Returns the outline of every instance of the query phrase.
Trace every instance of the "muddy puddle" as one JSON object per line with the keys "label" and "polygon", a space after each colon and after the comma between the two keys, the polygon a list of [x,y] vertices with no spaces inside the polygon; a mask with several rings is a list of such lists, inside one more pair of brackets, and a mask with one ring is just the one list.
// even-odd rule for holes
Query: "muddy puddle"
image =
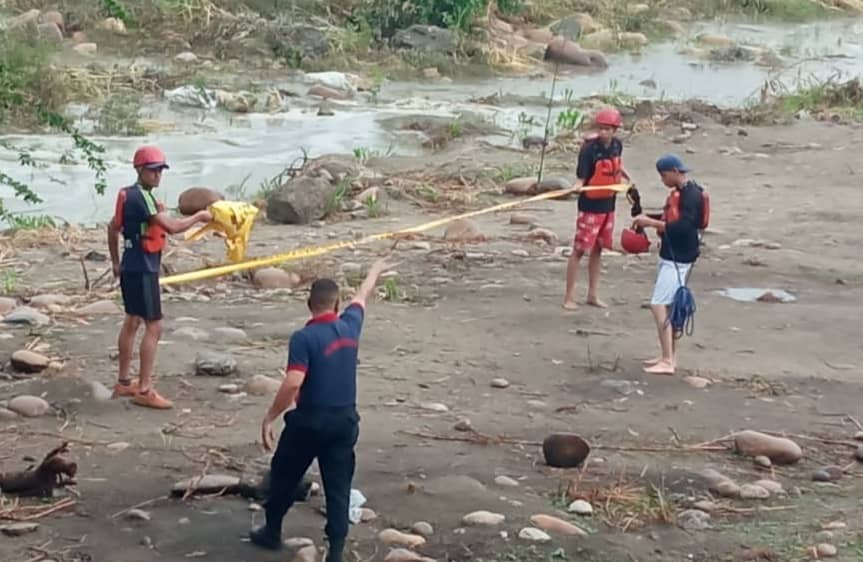
{"label": "muddy puddle", "polygon": [[[262,181],[280,172],[306,149],[312,157],[327,153],[348,153],[357,150],[369,156],[422,153],[421,135],[392,126],[394,119],[408,116],[454,118],[461,115],[484,120],[503,130],[541,133],[545,115],[543,100],[550,90],[550,74],[538,71],[531,75],[476,81],[416,83],[398,82],[385,83],[376,98],[359,97],[353,102],[334,102],[334,116],[317,116],[317,105],[309,100],[288,99],[290,110],[276,114],[231,114],[218,110],[176,108],[164,102],[149,104],[143,118],[175,124],[173,131],[141,137],[107,138],[93,137],[107,148],[109,194],[100,197],[92,190],[92,173],[82,164],[60,163],[71,145],[64,137],[43,135],[8,136],[1,139],[27,148],[40,167],[32,170],[16,165],[16,154],[0,148],[0,165],[7,174],[32,186],[46,199],[42,205],[28,206],[13,198],[10,189],[0,186],[0,196],[11,211],[55,216],[74,223],[102,222],[110,214],[114,192],[133,178],[128,161],[135,147],[145,141],[158,143],[166,150],[173,165],[161,191],[163,199],[172,202],[183,189],[200,184],[224,190],[244,182],[246,196],[257,192]],[[556,90],[555,99],[574,98],[609,92],[642,98],[687,99],[697,98],[724,106],[737,106],[747,103],[769,77],[779,79],[790,86],[803,79],[826,79],[837,74],[850,75],[863,74],[863,18],[796,24],[709,23],[695,26],[687,39],[655,45],[639,55],[626,53],[609,56],[609,68],[600,72],[561,72]],[[768,47],[783,58],[785,71],[749,62],[712,62],[683,51],[701,33],[729,36],[740,43]],[[522,102],[494,104],[470,101],[500,93]],[[516,135],[503,133],[482,137],[495,144],[516,145]],[[303,92],[300,84],[273,84]],[[525,117],[533,116],[535,125],[524,127]]]}

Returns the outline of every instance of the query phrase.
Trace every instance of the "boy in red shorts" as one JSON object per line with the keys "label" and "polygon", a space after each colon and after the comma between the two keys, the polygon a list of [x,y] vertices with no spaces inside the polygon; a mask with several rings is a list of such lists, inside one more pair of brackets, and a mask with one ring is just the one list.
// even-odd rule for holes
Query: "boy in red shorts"
{"label": "boy in red shorts", "polygon": [[[574,297],[580,260],[585,254],[589,254],[587,304],[605,309],[606,304],[598,298],[597,290],[601,266],[601,255],[603,248],[608,249],[612,248],[616,192],[611,190],[593,190],[580,193],[578,200],[578,215],[572,253],[567,264],[566,286],[563,308],[573,311],[578,307]],[[577,170],[579,186],[599,186],[620,184],[623,178],[630,182],[630,175],[623,169],[622,158],[623,144],[614,134],[622,124],[621,114],[614,108],[600,110],[595,119],[597,136],[586,141],[580,152]]]}

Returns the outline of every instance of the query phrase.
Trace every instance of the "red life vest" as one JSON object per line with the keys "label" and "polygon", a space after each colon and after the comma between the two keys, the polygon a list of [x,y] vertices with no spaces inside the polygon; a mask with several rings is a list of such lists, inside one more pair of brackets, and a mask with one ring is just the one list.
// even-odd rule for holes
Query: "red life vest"
{"label": "red life vest", "polygon": [[[674,188],[667,198],[663,212],[663,218],[664,222],[669,223],[679,220],[681,214],[680,207],[680,189]],[[707,229],[709,225],[710,213],[710,200],[707,191],[702,188],[701,192],[702,198],[702,203],[701,222],[696,228],[703,230]]]}
{"label": "red life vest", "polygon": [[[123,224],[126,222],[124,218],[125,214],[124,209],[128,196],[129,191],[132,187],[122,188],[118,196],[115,212],[117,226],[122,229],[124,237],[133,248],[137,243],[143,251],[143,252],[153,254],[161,252],[165,248],[167,241],[167,233],[163,227],[157,224],[146,224],[146,223],[131,225]],[[153,196],[142,192],[141,196],[146,198]]]}
{"label": "red life vest", "polygon": [[[595,162],[593,175],[585,183],[586,186],[600,186],[621,184],[622,180],[622,160],[620,155],[607,158],[600,158]],[[581,194],[588,199],[605,199],[617,196],[616,192],[612,190],[589,190]]]}

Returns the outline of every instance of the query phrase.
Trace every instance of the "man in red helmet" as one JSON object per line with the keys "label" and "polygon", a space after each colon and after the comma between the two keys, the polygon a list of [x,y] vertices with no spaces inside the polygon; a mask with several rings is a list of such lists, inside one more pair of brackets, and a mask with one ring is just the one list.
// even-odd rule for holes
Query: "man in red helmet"
{"label": "man in red helmet", "polygon": [[[578,213],[572,253],[567,264],[566,287],[563,305],[564,309],[573,310],[577,308],[575,293],[580,260],[585,254],[589,254],[587,304],[603,308],[607,305],[598,298],[598,284],[601,267],[601,255],[603,248],[608,249],[612,248],[616,191],[599,189],[580,193],[578,200]],[[623,124],[621,114],[616,109],[607,108],[600,111],[595,118],[596,136],[586,141],[580,152],[577,170],[578,183],[582,186],[609,186],[621,183],[622,179],[630,180],[629,174],[624,170],[622,162],[623,143],[615,137],[616,130]]]}
{"label": "man in red helmet", "polygon": [[[168,234],[180,233],[199,223],[212,221],[212,215],[206,209],[190,217],[176,219],[166,215],[164,205],[155,199],[152,190],[159,186],[163,171],[169,168],[164,153],[156,146],[143,146],[136,151],[132,163],[139,176],[136,183],[119,191],[114,214],[108,226],[108,243],[114,276],[119,278],[126,316],[118,338],[119,358],[118,381],[113,389],[116,397],[132,397],[133,404],[159,409],[171,409],[172,403],[158,394],[152,385],[156,352],[161,333],[161,308],[159,278],[162,251]],[[136,333],[143,322],[145,331],[140,347],[139,381],[131,381],[130,371]],[[121,232],[123,239],[122,262],[118,254],[118,244]]]}

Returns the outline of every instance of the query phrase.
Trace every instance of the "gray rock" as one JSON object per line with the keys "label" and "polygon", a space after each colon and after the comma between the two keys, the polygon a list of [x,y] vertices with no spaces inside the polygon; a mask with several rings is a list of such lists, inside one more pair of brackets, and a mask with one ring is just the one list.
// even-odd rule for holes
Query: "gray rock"
{"label": "gray rock", "polygon": [[817,482],[834,482],[839,480],[843,475],[842,468],[837,466],[828,466],[821,468],[814,473],[812,479]]}
{"label": "gray rock", "polygon": [[13,421],[18,419],[19,415],[13,411],[10,410],[4,407],[0,407],[0,421]]}
{"label": "gray rock", "polygon": [[535,542],[547,542],[551,540],[550,535],[543,530],[531,527],[524,527],[519,533],[519,538],[526,541]]}
{"label": "gray rock", "polygon": [[124,515],[126,519],[136,521],[151,521],[151,515],[149,512],[139,509],[129,509]]}
{"label": "gray rock", "polygon": [[36,26],[39,37],[49,41],[58,43],[62,42],[64,37],[60,26],[53,22],[47,22],[38,24]]}
{"label": "gray rock", "polygon": [[593,514],[593,508],[591,504],[587,501],[583,500],[576,500],[571,503],[568,507],[568,511],[575,514],[583,516],[588,516]]}
{"label": "gray rock", "polygon": [[17,308],[18,304],[16,299],[7,297],[0,297],[0,316],[4,316]]}
{"label": "gray rock", "polygon": [[273,191],[267,201],[267,217],[270,221],[281,224],[305,224],[324,218],[331,210],[337,190],[337,186],[323,178],[305,176],[301,176],[290,180]]}
{"label": "gray rock", "polygon": [[38,373],[48,368],[50,361],[49,357],[27,350],[20,350],[13,353],[10,360],[12,368],[17,371],[25,373]]}
{"label": "gray rock", "polygon": [[745,484],[740,487],[740,499],[766,499],[770,497],[770,492],[766,489],[764,487],[752,484]]}
{"label": "gray rock", "polygon": [[50,324],[50,318],[44,314],[28,306],[20,306],[4,317],[3,321],[8,324],[37,326]]}
{"label": "gray rock", "polygon": [[579,17],[568,17],[562,19],[551,26],[550,29],[555,35],[560,35],[571,41],[577,41],[582,34],[582,26]]}
{"label": "gray rock", "polygon": [[195,371],[197,375],[212,376],[229,376],[237,373],[237,361],[230,355],[217,352],[207,351],[197,353],[195,360]]}
{"label": "gray rock", "polygon": [[89,384],[92,398],[98,402],[106,402],[112,400],[113,392],[100,382],[96,381],[90,381]]}
{"label": "gray rock", "polygon": [[424,521],[420,521],[413,524],[410,530],[414,533],[427,538],[432,536],[434,534],[434,530],[433,526],[429,523]]}
{"label": "gray rock", "polygon": [[397,48],[431,52],[445,54],[455,54],[459,48],[459,38],[456,32],[434,26],[420,25],[414,25],[408,28],[398,31],[393,38],[392,45]]}
{"label": "gray rock", "polygon": [[761,455],[754,458],[754,463],[759,466],[763,468],[769,468],[773,465],[769,457]]}
{"label": "gray rock", "polygon": [[490,384],[492,388],[503,389],[510,387],[510,382],[503,378],[494,378]]}
{"label": "gray rock", "polygon": [[709,513],[695,509],[691,509],[679,513],[677,519],[678,525],[685,530],[694,531],[700,531],[709,529],[711,527],[710,523],[711,517]]}
{"label": "gray rock", "polygon": [[27,522],[19,522],[21,523],[16,523],[0,526],[0,532],[8,536],[16,537],[35,532],[39,527],[39,523]]}
{"label": "gray rock", "polygon": [[210,334],[205,330],[192,326],[183,326],[173,331],[173,337],[190,339],[196,341],[204,341],[210,338]]}
{"label": "gray rock", "polygon": [[831,558],[836,557],[838,553],[838,549],[834,546],[830,544],[826,543],[818,544],[816,548],[818,558]]}
{"label": "gray rock", "polygon": [[72,300],[68,296],[60,294],[47,294],[43,295],[38,295],[30,299],[29,303],[31,307],[42,308],[46,308],[53,305],[66,305]]}
{"label": "gray rock", "polygon": [[331,51],[331,45],[327,35],[322,31],[314,27],[306,25],[290,25],[271,29],[267,35],[267,41],[274,54],[281,57],[300,59],[312,59],[326,56]]}
{"label": "gray rock", "polygon": [[220,327],[213,330],[214,336],[221,341],[228,342],[242,342],[248,340],[248,336],[244,330],[231,327]]}
{"label": "gray rock", "polygon": [[245,391],[250,394],[256,396],[267,396],[274,395],[279,389],[281,385],[281,381],[271,378],[261,374],[255,374],[245,387]]}
{"label": "gray rock", "polygon": [[46,414],[50,411],[51,407],[49,403],[40,397],[26,395],[16,397],[9,401],[8,409],[24,417],[38,417]]}

